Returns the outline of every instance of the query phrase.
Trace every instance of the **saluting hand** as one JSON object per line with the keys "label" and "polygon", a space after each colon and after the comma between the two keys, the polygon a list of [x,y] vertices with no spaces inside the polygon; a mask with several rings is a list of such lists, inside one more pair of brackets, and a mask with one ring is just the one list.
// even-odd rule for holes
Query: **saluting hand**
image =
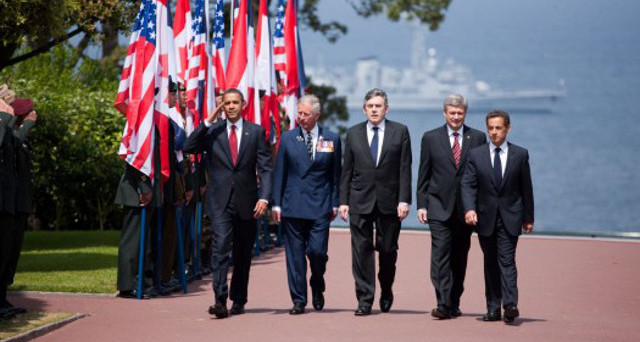
{"label": "saluting hand", "polygon": [[217,118],[222,110],[224,103],[224,102],[219,105],[212,111],[210,112],[208,117],[204,120],[206,121],[210,124],[214,122]]}

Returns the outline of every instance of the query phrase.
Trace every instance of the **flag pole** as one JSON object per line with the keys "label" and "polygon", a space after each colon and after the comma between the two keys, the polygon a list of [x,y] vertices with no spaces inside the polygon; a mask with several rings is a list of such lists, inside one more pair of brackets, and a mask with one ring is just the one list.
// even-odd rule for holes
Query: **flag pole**
{"label": "flag pole", "polygon": [[[177,205],[175,209],[176,215],[176,219],[178,238],[178,272],[180,273],[180,277],[181,283],[183,287],[183,293],[187,293],[187,284],[185,270],[185,264],[184,245],[182,225],[182,218],[180,212]],[[184,212],[184,204],[182,208]]]}
{"label": "flag pole", "polygon": [[146,208],[143,207],[141,214],[141,227],[140,236],[139,255],[138,272],[137,295],[137,299],[142,299],[142,293],[143,289],[142,289],[144,273],[144,269],[143,264],[144,266],[145,242],[145,226],[146,212]]}
{"label": "flag pole", "polygon": [[154,266],[155,272],[155,286],[156,290],[159,295],[161,291],[161,287],[162,257],[162,219],[163,217],[162,212],[162,208],[156,208],[157,225],[156,252],[155,268]]}

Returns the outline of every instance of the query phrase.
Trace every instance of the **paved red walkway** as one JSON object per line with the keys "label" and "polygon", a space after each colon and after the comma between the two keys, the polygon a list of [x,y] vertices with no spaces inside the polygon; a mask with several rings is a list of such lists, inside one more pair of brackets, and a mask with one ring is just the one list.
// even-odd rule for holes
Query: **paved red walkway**
{"label": "paved red walkway", "polygon": [[140,301],[110,297],[39,294],[12,294],[16,304],[35,310],[90,313],[90,315],[42,337],[37,341],[333,341],[503,341],[640,341],[640,243],[636,241],[612,241],[546,238],[522,238],[518,247],[519,284],[521,317],[513,326],[498,322],[487,323],[479,320],[485,310],[481,253],[477,239],[473,240],[465,293],[462,299],[463,317],[446,321],[432,320],[428,313],[435,304],[435,295],[429,279],[430,236],[426,233],[406,232],[401,234],[397,276],[394,288],[395,302],[391,312],[383,315],[376,306],[373,315],[366,317],[354,317],[356,303],[350,266],[350,239],[348,231],[331,231],[325,310],[294,317],[287,314],[291,305],[288,293],[283,250],[279,249],[265,254],[253,262],[250,284],[250,296],[246,314],[223,320],[212,319],[206,312],[213,299],[209,280],[192,283],[190,294]]}

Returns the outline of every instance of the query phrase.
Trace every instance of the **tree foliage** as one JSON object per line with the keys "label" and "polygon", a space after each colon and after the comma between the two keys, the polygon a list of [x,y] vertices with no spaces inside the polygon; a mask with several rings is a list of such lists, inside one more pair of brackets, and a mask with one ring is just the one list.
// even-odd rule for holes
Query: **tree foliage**
{"label": "tree foliage", "polygon": [[123,169],[123,163],[117,155],[120,134],[125,120],[113,107],[114,96],[118,85],[117,75],[118,70],[91,60],[85,60],[79,68],[74,68],[76,57],[72,49],[62,46],[53,49],[50,53],[43,54],[0,72],[1,83],[9,83],[19,97],[31,97],[36,104],[35,109],[38,113],[38,121],[29,138],[32,151],[36,214],[44,229],[76,229],[117,228],[120,224],[119,213],[113,203],[118,181]]}
{"label": "tree foliage", "polygon": [[125,29],[129,28],[138,10],[139,0],[55,0],[1,0],[0,5],[0,57],[0,69],[11,64],[12,59],[17,51],[24,45],[29,46],[29,51],[20,51],[26,53],[31,51],[45,52],[55,45],[66,40],[72,35],[84,33],[91,39],[99,38],[100,26],[105,25],[117,29]]}

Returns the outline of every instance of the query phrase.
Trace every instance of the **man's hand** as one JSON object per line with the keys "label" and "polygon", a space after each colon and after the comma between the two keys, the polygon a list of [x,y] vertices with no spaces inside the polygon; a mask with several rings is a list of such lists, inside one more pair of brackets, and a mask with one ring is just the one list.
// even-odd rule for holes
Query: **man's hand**
{"label": "man's hand", "polygon": [[139,200],[140,206],[147,206],[151,201],[152,197],[152,193],[140,193],[139,196]]}
{"label": "man's hand", "polygon": [[29,112],[24,119],[24,121],[31,121],[35,122],[37,119],[37,113],[33,110]]}
{"label": "man's hand", "polygon": [[534,228],[534,224],[532,223],[523,223],[523,225],[522,227],[525,233],[530,233],[532,232]]}
{"label": "man's hand", "polygon": [[466,212],[465,217],[465,221],[468,225],[475,226],[476,226],[478,221],[477,214],[475,210],[470,210]]}
{"label": "man's hand", "polygon": [[223,108],[224,102],[221,103],[221,104],[217,106],[214,110],[210,112],[208,117],[204,120],[208,123],[211,124],[216,120]]}
{"label": "man's hand", "polygon": [[340,205],[338,210],[339,210],[340,217],[346,222],[348,220],[349,214],[349,206],[347,205]]}
{"label": "man's hand", "polygon": [[254,219],[257,219],[263,216],[265,213],[267,209],[267,201],[263,200],[259,200],[256,204],[255,208],[254,209]]}
{"label": "man's hand", "polygon": [[188,205],[193,197],[194,192],[193,190],[189,190],[185,192],[185,200]]}
{"label": "man's hand", "polygon": [[0,99],[0,111],[2,111],[12,115],[14,115],[14,111],[13,107],[12,107],[4,101],[5,100]]}
{"label": "man's hand", "polygon": [[425,224],[428,222],[427,215],[427,209],[422,208],[418,210],[418,219],[421,224]]}
{"label": "man's hand", "polygon": [[204,197],[206,192],[207,186],[205,185],[206,186],[201,186],[200,189],[200,194],[201,198]]}
{"label": "man's hand", "polygon": [[280,224],[281,222],[281,212],[280,210],[272,209],[272,216],[273,220],[276,224]]}
{"label": "man's hand", "polygon": [[406,203],[399,203],[397,209],[397,211],[398,217],[400,221],[404,220],[407,216],[409,211],[409,205]]}

